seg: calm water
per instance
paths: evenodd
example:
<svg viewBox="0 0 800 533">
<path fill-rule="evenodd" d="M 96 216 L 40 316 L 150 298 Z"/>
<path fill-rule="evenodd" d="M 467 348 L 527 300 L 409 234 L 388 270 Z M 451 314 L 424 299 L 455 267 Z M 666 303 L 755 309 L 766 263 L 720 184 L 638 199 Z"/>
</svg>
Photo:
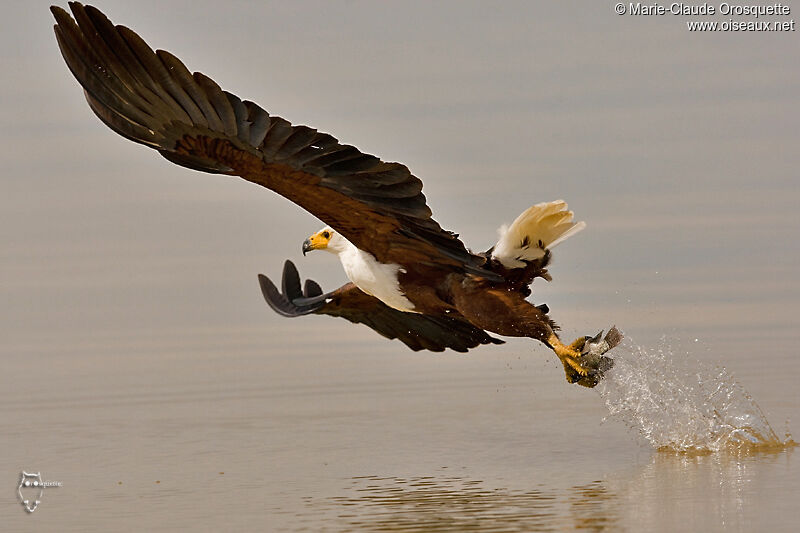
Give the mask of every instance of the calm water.
<svg viewBox="0 0 800 533">
<path fill-rule="evenodd" d="M 496 228 L 536 202 L 564 198 L 589 228 L 556 250 L 552 283 L 534 285 L 534 302 L 546 302 L 569 338 L 616 324 L 629 336 L 607 381 L 593 391 L 571 386 L 545 347 L 521 340 L 464 355 L 414 353 L 359 326 L 324 317 L 284 320 L 265 307 L 255 274 L 278 275 L 286 257 L 328 289 L 343 282 L 341 268 L 329 255 L 300 256 L 300 244 L 323 224 L 280 198 L 245 182 L 182 170 L 108 132 L 91 114 L 57 52 L 46 2 L 7 2 L 0 42 L 7 53 L 0 102 L 0 191 L 0 531 L 286 530 L 525 531 L 535 530 L 794 531 L 799 528 L 800 466 L 786 434 L 800 436 L 799 248 L 800 84 L 798 34 L 688 34 L 682 17 L 619 18 L 606 3 L 429 3 L 229 2 L 125 2 L 108 0 L 101 6 L 115 22 L 125 24 L 236 92 L 293 121 L 321 128 L 369 152 L 406 163 L 421 177 L 436 219 L 482 251 L 494 243 Z M 17 500 L 16 486 L 22 469 L 63 485 L 45 489 L 39 509 L 29 516 Z"/>
<path fill-rule="evenodd" d="M 215 336 L 233 340 L 234 335 L 193 333 L 196 342 L 153 358 L 149 343 L 131 342 L 126 352 L 96 356 L 74 353 L 55 358 L 30 354 L 9 366 L 10 375 L 36 377 L 2 383 L 2 448 L 6 453 L 2 475 L 10 481 L 0 503 L 6 525 L 78 531 L 265 527 L 290 530 L 509 531 L 583 529 L 677 530 L 792 530 L 796 516 L 790 496 L 797 493 L 800 470 L 791 448 L 777 445 L 739 449 L 720 446 L 711 427 L 703 427 L 700 398 L 687 374 L 642 365 L 661 361 L 658 352 L 640 354 L 628 344 L 619 348 L 617 368 L 599 391 L 577 390 L 561 382 L 557 365 L 520 344 L 496 354 L 421 356 L 333 340 L 334 353 L 320 353 L 319 342 L 291 342 L 305 327 L 271 329 L 277 350 L 266 356 L 257 347 L 235 344 L 228 351 L 202 349 Z M 40 508 L 30 517 L 23 512 L 12 489 L 19 470 L 32 468 L 64 486 L 45 489 Z M 682 384 L 687 390 L 665 394 L 655 391 L 644 403 L 661 400 L 665 405 L 662 415 L 631 403 L 646 395 L 621 383 L 639 371 L 643 385 L 663 376 L 672 388 Z M 712 453 L 680 454 L 661 448 L 675 439 L 692 437 L 695 447 L 724 448 Z M 751 405 L 740 395 L 722 415 L 746 415 Z M 620 408 L 622 389 L 629 393 L 627 411 L 610 417 L 602 402 Z M 312 320 L 311 326 L 335 336 L 335 329 Z M 710 385 L 737 394 L 720 378 Z M 644 432 L 641 437 L 625 428 L 626 422 Z M 241 330 L 234 337 L 245 338 L 252 332 Z"/>
</svg>

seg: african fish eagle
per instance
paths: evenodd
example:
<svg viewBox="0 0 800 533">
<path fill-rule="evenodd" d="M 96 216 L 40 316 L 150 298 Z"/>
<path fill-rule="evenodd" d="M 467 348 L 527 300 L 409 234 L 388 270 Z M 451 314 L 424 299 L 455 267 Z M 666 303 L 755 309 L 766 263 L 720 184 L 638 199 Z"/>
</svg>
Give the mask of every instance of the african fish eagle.
<svg viewBox="0 0 800 533">
<path fill-rule="evenodd" d="M 562 362 L 569 382 L 593 387 L 611 360 L 601 354 L 620 342 L 622 336 L 614 327 L 605 338 L 580 337 L 570 344 L 562 343 L 545 305 L 536 306 L 527 301 L 534 278 L 550 279 L 547 269 L 553 246 L 583 229 L 563 201 L 537 204 L 520 215 L 510 226 L 503 228 L 496 246 L 484 253 L 471 253 L 454 233 L 443 230 L 431 216 L 420 182 L 403 164 L 382 161 L 313 128 L 295 125 L 223 90 L 212 79 L 198 72 L 191 73 L 178 58 L 163 50 L 153 51 L 132 29 L 113 25 L 99 9 L 70 1 L 71 14 L 56 6 L 50 8 L 56 19 L 55 34 L 64 60 L 81 85 L 91 110 L 117 134 L 154 149 L 171 162 L 199 171 L 239 176 L 283 195 L 329 225 L 303 242 L 303 252 L 323 249 L 338 255 L 350 283 L 328 294 L 309 279 L 303 288 L 293 263 L 285 262 L 281 291 L 264 275 L 259 276 L 262 291 L 269 305 L 281 315 L 327 314 L 362 323 L 388 338 L 397 338 L 412 349 L 466 351 L 479 345 L 503 343 L 488 333 L 514 337 L 531 337 L 549 346 Z"/>
</svg>

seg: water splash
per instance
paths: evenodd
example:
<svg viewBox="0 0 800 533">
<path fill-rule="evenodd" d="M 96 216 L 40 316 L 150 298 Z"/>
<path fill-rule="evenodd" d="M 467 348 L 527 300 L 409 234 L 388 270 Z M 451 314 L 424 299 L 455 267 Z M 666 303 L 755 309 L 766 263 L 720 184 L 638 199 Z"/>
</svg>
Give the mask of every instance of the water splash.
<svg viewBox="0 0 800 533">
<path fill-rule="evenodd" d="M 663 338 L 657 349 L 646 349 L 628 340 L 614 350 L 614 366 L 596 388 L 610 412 L 609 418 L 618 419 L 637 432 L 656 449 L 687 453 L 709 453 L 727 450 L 744 452 L 792 447 L 796 445 L 789 434 L 782 439 L 774 431 L 756 402 L 725 368 L 708 366 L 688 356 L 676 357 L 669 343 Z"/>
</svg>

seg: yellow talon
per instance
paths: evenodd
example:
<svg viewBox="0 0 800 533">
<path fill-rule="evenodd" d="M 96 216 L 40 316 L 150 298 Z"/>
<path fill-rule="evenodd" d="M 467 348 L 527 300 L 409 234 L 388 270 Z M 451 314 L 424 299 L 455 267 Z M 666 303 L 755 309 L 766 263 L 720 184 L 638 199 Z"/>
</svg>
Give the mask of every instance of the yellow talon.
<svg viewBox="0 0 800 533">
<path fill-rule="evenodd" d="M 581 357 L 580 349 L 582 348 L 585 341 L 585 337 L 580 337 L 568 346 L 563 344 L 553 333 L 548 339 L 548 343 L 564 365 L 567 376 L 567 380 L 572 383 L 576 381 L 581 377 L 589 375 L 590 370 L 583 366 L 578 362 Z M 574 374 L 579 376 L 577 379 Z"/>
<path fill-rule="evenodd" d="M 585 345 L 587 338 L 588 337 L 582 336 L 574 340 L 569 346 L 571 348 L 576 351 L 580 354 L 582 351 Z"/>
</svg>

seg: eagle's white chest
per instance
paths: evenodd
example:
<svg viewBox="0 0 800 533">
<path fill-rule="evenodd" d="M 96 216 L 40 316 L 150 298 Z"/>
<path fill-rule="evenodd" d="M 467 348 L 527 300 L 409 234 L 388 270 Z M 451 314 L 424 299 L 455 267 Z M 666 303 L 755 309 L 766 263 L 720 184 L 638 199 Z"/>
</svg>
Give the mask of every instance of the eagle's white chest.
<svg viewBox="0 0 800 533">
<path fill-rule="evenodd" d="M 405 296 L 400 287 L 398 276 L 402 268 L 396 264 L 383 264 L 377 261 L 374 256 L 357 248 L 352 244 L 338 254 L 346 274 L 349 279 L 363 291 L 377 298 L 390 307 L 405 312 L 414 312 L 414 304 Z"/>
</svg>

